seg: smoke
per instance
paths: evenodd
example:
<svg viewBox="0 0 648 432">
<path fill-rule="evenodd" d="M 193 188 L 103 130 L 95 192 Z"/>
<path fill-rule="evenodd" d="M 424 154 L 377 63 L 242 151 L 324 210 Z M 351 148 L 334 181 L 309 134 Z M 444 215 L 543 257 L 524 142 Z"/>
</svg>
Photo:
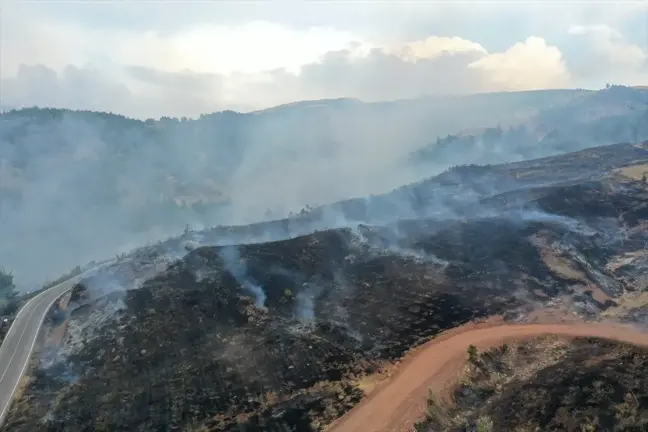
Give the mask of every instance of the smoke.
<svg viewBox="0 0 648 432">
<path fill-rule="evenodd" d="M 315 300 L 318 293 L 317 284 L 313 287 L 305 282 L 302 287 L 304 289 L 298 293 L 296 298 L 297 302 L 296 307 L 296 316 L 301 319 L 306 320 L 313 320 L 315 317 Z"/>
<path fill-rule="evenodd" d="M 246 260 L 241 257 L 237 247 L 231 246 L 221 248 L 219 252 L 221 258 L 225 266 L 226 270 L 230 272 L 241 286 L 251 294 L 254 295 L 256 307 L 262 307 L 265 305 L 266 295 L 262 287 L 248 275 Z"/>
<path fill-rule="evenodd" d="M 438 182 L 398 187 L 433 176 L 458 163 L 479 162 L 485 151 L 459 147 L 413 161 L 411 156 L 440 136 L 509 121 L 521 110 L 531 115 L 538 112 L 553 121 L 547 113 L 565 106 L 566 101 L 584 99 L 579 91 L 555 91 L 429 98 L 370 104 L 349 100 L 335 100 L 291 105 L 251 114 L 225 112 L 186 121 L 169 119 L 142 121 L 101 113 L 30 109 L 0 115 L 0 264 L 14 273 L 20 289 L 29 289 L 82 263 L 107 257 L 178 234 L 188 225 L 197 229 L 223 225 L 238 225 L 232 229 L 207 229 L 206 237 L 193 240 L 193 246 L 209 244 L 221 245 L 278 240 L 330 228 L 387 223 L 398 218 L 457 217 L 456 202 L 470 203 L 500 186 L 485 179 L 479 185 L 440 187 Z M 501 140 L 488 162 L 502 162 L 526 157 L 515 155 L 510 140 Z M 164 252 L 180 258 L 186 251 L 180 244 Z M 263 290 L 254 284 L 246 288 L 252 291 Z M 242 228 L 247 224 L 266 220 L 255 226 Z M 532 156 L 542 155 L 540 146 Z"/>
</svg>

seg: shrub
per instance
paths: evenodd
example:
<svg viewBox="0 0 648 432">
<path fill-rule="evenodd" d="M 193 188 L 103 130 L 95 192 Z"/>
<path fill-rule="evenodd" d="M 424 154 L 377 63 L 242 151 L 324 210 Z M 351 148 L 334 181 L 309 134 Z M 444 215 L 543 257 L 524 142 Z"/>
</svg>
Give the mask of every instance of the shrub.
<svg viewBox="0 0 648 432">
<path fill-rule="evenodd" d="M 471 363 L 476 364 L 478 361 L 478 351 L 475 345 L 470 345 L 468 348 L 467 352 L 468 354 L 468 358 Z"/>
<path fill-rule="evenodd" d="M 489 417 L 485 416 L 482 416 L 477 419 L 476 424 L 476 431 L 479 432 L 492 432 L 493 430 L 493 422 Z"/>
</svg>

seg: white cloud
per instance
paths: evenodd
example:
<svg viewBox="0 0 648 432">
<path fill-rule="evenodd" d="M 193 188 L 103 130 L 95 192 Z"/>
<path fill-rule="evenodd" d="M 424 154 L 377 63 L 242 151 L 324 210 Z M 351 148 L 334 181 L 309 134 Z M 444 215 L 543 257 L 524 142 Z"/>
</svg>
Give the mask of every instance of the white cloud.
<svg viewBox="0 0 648 432">
<path fill-rule="evenodd" d="M 266 22 L 252 22 L 236 27 L 214 26 L 202 26 L 186 32 L 163 36 L 152 32 L 144 34 L 122 33 L 116 40 L 112 50 L 114 59 L 123 64 L 133 64 L 167 70 L 189 69 L 197 72 L 229 74 L 234 72 L 253 73 L 279 68 L 285 68 L 291 71 L 297 71 L 301 65 L 314 62 L 322 55 L 331 50 L 343 49 L 350 45 L 354 40 L 352 35 L 329 28 L 314 28 L 303 31 L 296 31 L 277 24 Z"/>
<path fill-rule="evenodd" d="M 485 48 L 479 44 L 459 37 L 446 37 L 430 36 L 423 40 L 407 42 L 384 47 L 385 52 L 396 55 L 406 61 L 415 62 L 421 59 L 432 59 L 437 58 L 445 54 L 471 53 L 482 53 L 486 54 Z"/>
<path fill-rule="evenodd" d="M 165 33 L 160 30 L 139 31 L 119 29 L 91 29 L 78 24 L 62 23 L 41 18 L 27 17 L 15 10 L 5 13 L 3 20 L 8 24 L 3 31 L 3 47 L 7 47 L 3 60 L 3 74 L 14 74 L 20 64 L 42 63 L 56 70 L 60 70 L 69 65 L 81 66 L 98 58 L 109 58 L 117 64 L 142 66 L 168 71 L 175 71 L 187 69 L 200 73 L 214 73 L 229 74 L 234 72 L 253 73 L 279 68 L 297 71 L 301 65 L 313 62 L 328 51 L 348 48 L 358 37 L 349 33 L 325 27 L 312 28 L 301 31 L 291 29 L 276 23 L 257 21 L 236 26 L 216 25 L 200 25 L 181 32 Z"/>
<path fill-rule="evenodd" d="M 570 76 L 563 60 L 561 51 L 556 46 L 550 46 L 540 37 L 530 37 L 524 42 L 515 44 L 504 52 L 490 54 L 472 63 L 469 67 L 480 70 L 487 74 L 495 88 L 508 91 L 548 88 L 558 88 L 570 86 Z"/>
<path fill-rule="evenodd" d="M 112 110 L 139 117 L 158 117 L 162 115 L 195 116 L 202 112 L 226 109 L 257 109 L 296 100 L 344 97 L 354 97 L 369 101 L 409 98 L 430 94 L 461 94 L 485 91 L 534 89 L 566 86 L 569 76 L 562 63 L 560 51 L 540 38 L 531 38 L 500 53 L 489 53 L 477 43 L 459 38 L 430 37 L 424 40 L 380 48 L 368 49 L 367 45 L 357 44 L 348 49 L 329 51 L 316 61 L 302 65 L 295 71 L 287 66 L 264 72 L 199 73 L 194 70 L 169 71 L 135 64 L 122 65 L 105 61 L 98 67 L 68 67 L 59 72 L 43 67 L 21 67 L 17 76 L 3 79 L 6 91 L 2 102 L 10 106 L 33 105 L 53 105 L 75 108 Z M 93 88 L 104 95 L 99 98 L 93 97 Z"/>
<path fill-rule="evenodd" d="M 4 85 L 3 104 L 8 105 L 52 104 L 60 106 L 112 110 L 136 116 L 188 115 L 229 108 L 247 110 L 303 99 L 335 97 L 354 97 L 369 100 L 415 97 L 432 93 L 459 93 L 580 86 L 592 77 L 594 64 L 599 75 L 614 83 L 641 79 L 646 61 L 646 50 L 624 38 L 613 26 L 593 21 L 602 17 L 605 9 L 617 24 L 644 9 L 625 4 L 615 9 L 573 5 L 497 4 L 482 2 L 467 4 L 425 3 L 406 8 L 400 3 L 335 5 L 277 2 L 277 10 L 262 7 L 246 14 L 229 4 L 190 5 L 189 11 L 171 6 L 153 10 L 141 4 L 132 6 L 135 17 L 127 24 L 114 21 L 128 10 L 121 4 L 66 8 L 65 14 L 47 6 L 40 8 L 22 6 L 3 11 L 3 60 L 0 66 Z M 547 22 L 565 23 L 569 20 L 583 24 L 570 27 L 568 39 L 544 36 Z M 587 47 L 587 55 L 571 51 L 562 44 L 580 38 Z M 504 25 L 513 13 L 523 13 L 517 21 Z M 143 19 L 145 10 L 151 10 L 151 25 Z M 418 37 L 403 37 L 409 27 Z M 518 32 L 518 39 L 510 39 L 509 30 Z M 483 31 L 473 32 L 479 22 Z"/>
</svg>

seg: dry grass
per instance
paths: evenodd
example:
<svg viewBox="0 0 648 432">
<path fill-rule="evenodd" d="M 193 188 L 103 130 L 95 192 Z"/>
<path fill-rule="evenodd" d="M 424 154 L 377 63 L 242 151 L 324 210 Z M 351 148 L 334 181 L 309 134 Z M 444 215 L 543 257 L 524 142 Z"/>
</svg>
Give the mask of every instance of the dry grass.
<svg viewBox="0 0 648 432">
<path fill-rule="evenodd" d="M 490 404 L 497 403 L 498 397 L 507 385 L 513 382 L 525 382 L 529 380 L 540 370 L 556 364 L 563 360 L 567 354 L 571 343 L 571 339 L 554 335 L 545 335 L 524 342 L 509 344 L 478 354 L 478 360 L 473 363 L 467 363 L 456 382 L 455 388 L 490 389 L 494 392 L 491 400 L 486 400 L 482 410 Z M 467 430 L 486 431 L 493 430 L 492 420 L 475 409 L 455 407 L 454 398 L 449 401 L 434 394 L 430 394 L 428 402 L 427 422 L 439 430 L 454 430 L 468 428 Z M 496 358 L 508 366 L 510 373 L 499 373 L 492 369 L 488 362 L 488 358 Z M 451 404 L 443 403 L 441 399 Z M 470 428 L 473 423 L 474 430 Z"/>
<path fill-rule="evenodd" d="M 378 372 L 371 374 L 363 376 L 354 383 L 357 387 L 363 391 L 365 395 L 369 395 L 372 392 L 377 388 L 391 376 L 397 365 L 397 362 L 396 364 L 388 366 Z"/>
<path fill-rule="evenodd" d="M 554 248 L 549 241 L 543 235 L 535 234 L 528 238 L 531 243 L 538 248 L 540 255 L 542 261 L 553 273 L 562 278 L 585 284 L 591 283 L 585 273 L 559 251 Z"/>
<path fill-rule="evenodd" d="M 590 282 L 585 273 L 580 270 L 566 258 L 561 256 L 553 251 L 545 248 L 541 250 L 541 258 L 548 268 L 558 276 L 562 278 L 578 282 L 585 284 L 589 284 Z"/>
<path fill-rule="evenodd" d="M 28 387 L 32 378 L 28 375 L 24 375 L 20 380 L 15 392 L 14 399 L 17 403 L 27 403 L 29 400 L 29 396 L 22 397 L 25 393 L 25 391 Z"/>
<path fill-rule="evenodd" d="M 631 310 L 648 305 L 648 292 L 638 292 L 636 293 L 628 293 L 616 300 L 618 305 L 608 309 L 601 314 L 601 318 L 607 318 L 618 319 L 628 314 Z"/>
<path fill-rule="evenodd" d="M 648 164 L 637 164 L 639 165 L 634 165 L 618 169 L 616 172 L 622 176 L 636 181 L 642 180 L 643 175 L 648 175 Z"/>
<path fill-rule="evenodd" d="M 577 292 L 584 293 L 589 291 L 594 299 L 602 303 L 612 298 L 601 290 L 596 284 L 592 282 L 584 272 L 574 263 L 567 257 L 566 257 L 546 244 L 542 244 L 543 240 L 536 238 L 535 243 L 540 246 L 540 256 L 545 265 L 557 276 L 564 279 L 573 281 L 577 283 L 573 287 Z"/>
<path fill-rule="evenodd" d="M 606 269 L 613 272 L 617 270 L 621 267 L 625 265 L 631 264 L 634 260 L 646 254 L 646 249 L 640 249 L 620 255 L 609 261 L 606 265 Z"/>
</svg>

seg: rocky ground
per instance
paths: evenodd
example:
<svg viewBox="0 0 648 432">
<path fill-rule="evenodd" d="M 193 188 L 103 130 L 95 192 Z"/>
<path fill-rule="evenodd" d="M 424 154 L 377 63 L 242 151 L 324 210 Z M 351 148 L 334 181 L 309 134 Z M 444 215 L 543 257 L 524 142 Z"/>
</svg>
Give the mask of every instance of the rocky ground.
<svg viewBox="0 0 648 432">
<path fill-rule="evenodd" d="M 547 336 L 516 344 L 509 344 L 481 353 L 475 350 L 466 356 L 470 359 L 458 386 L 452 391 L 453 403 L 452 407 L 436 394 L 430 393 L 428 401 L 428 418 L 417 425 L 416 431 L 494 431 L 507 430 L 519 432 L 526 431 L 640 431 L 648 429 L 648 395 L 646 388 L 648 377 L 648 350 L 630 345 L 593 338 L 566 339 L 554 336 Z"/>
<path fill-rule="evenodd" d="M 648 188 L 635 168 L 648 161 L 648 152 L 640 146 L 615 145 L 544 160 L 499 166 L 457 168 L 425 182 L 378 197 L 335 205 L 349 227 L 304 233 L 323 221 L 332 209 L 317 209 L 289 220 L 244 227 L 220 227 L 143 248 L 77 285 L 66 311 L 67 331 L 61 343 L 43 352 L 28 379 L 22 399 L 11 410 L 6 427 L 12 431 L 168 431 L 177 430 L 250 431 L 317 431 L 355 405 L 363 395 L 361 379 L 398 360 L 406 351 L 447 329 L 478 318 L 502 313 L 508 320 L 532 320 L 537 309 L 552 308 L 593 320 L 605 315 L 630 320 L 648 316 L 636 311 L 642 304 L 624 308 L 626 298 L 638 299 L 646 288 Z M 405 219 L 379 222 L 405 202 Z M 276 237 L 280 231 L 293 238 L 259 243 L 259 238 Z M 241 239 L 257 239 L 256 243 L 226 246 Z M 197 239 L 222 245 L 196 247 Z"/>
</svg>

